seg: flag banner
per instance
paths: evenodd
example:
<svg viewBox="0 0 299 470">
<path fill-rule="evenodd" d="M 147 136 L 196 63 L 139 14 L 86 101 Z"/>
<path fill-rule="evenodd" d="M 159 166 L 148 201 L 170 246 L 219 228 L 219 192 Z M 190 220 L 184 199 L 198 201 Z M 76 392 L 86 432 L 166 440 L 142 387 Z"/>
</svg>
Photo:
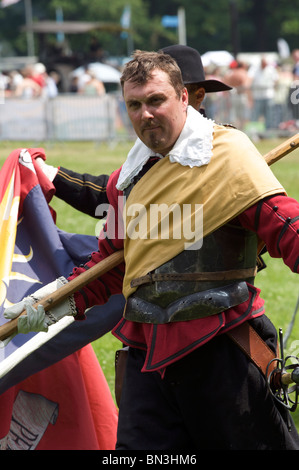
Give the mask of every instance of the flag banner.
<svg viewBox="0 0 299 470">
<path fill-rule="evenodd" d="M 128 6 L 125 6 L 122 14 L 120 22 L 122 27 L 127 29 L 130 28 L 131 20 L 131 9 L 130 5 L 126 5 Z"/>
<path fill-rule="evenodd" d="M 0 430 L 1 448 L 44 449 L 113 449 L 116 429 L 117 412 L 106 380 L 90 343 L 112 329 L 121 317 L 124 303 L 122 296 L 113 296 L 107 305 L 94 307 L 88 311 L 86 321 L 75 322 L 72 317 L 67 317 L 49 328 L 49 333 L 33 333 L 16 335 L 8 344 L 0 349 L 0 407 L 1 417 Z M 0 325 L 7 321 L 2 314 L 6 307 L 17 302 L 63 274 L 66 278 L 74 266 L 83 263 L 91 252 L 97 249 L 96 237 L 76 234 L 69 234 L 58 229 L 55 223 L 55 214 L 48 204 L 56 190 L 35 163 L 34 157 L 38 154 L 44 155 L 43 149 L 17 149 L 8 156 L 0 172 L 0 235 L 1 247 L 0 270 L 1 274 L 0 289 Z M 12 444 L 15 429 L 10 423 L 19 422 L 20 407 L 24 400 L 29 403 L 24 407 L 32 410 L 32 416 L 42 417 L 41 409 L 54 410 L 45 412 L 45 423 L 32 421 L 24 414 L 21 427 L 26 433 L 39 436 L 36 440 L 23 443 L 16 436 L 16 443 Z M 93 406 L 99 411 L 94 415 Z M 88 390 L 87 383 L 92 389 Z"/>
<path fill-rule="evenodd" d="M 161 21 L 162 25 L 166 28 L 177 28 L 179 24 L 179 21 L 178 16 L 164 15 L 166 16 L 163 16 Z"/>
<path fill-rule="evenodd" d="M 123 29 L 128 29 L 130 28 L 131 20 L 131 9 L 130 5 L 126 5 L 128 6 L 125 6 L 121 17 L 120 23 Z M 122 31 L 121 34 L 121 38 L 126 39 L 124 38 L 128 38 L 128 32 L 124 31 Z"/>
</svg>

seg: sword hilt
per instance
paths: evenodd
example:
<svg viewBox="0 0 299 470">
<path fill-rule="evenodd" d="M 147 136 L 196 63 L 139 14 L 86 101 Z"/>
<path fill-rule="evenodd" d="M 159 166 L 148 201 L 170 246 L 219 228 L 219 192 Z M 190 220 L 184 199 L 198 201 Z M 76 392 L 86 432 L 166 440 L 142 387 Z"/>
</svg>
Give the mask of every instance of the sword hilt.
<svg viewBox="0 0 299 470">
<path fill-rule="evenodd" d="M 269 389 L 273 397 L 286 408 L 292 412 L 296 410 L 298 404 L 299 392 L 299 358 L 295 356 L 288 356 L 284 357 L 283 346 L 283 336 L 281 328 L 279 331 L 281 358 L 274 358 L 268 365 L 266 375 Z M 270 365 L 274 362 L 276 362 L 276 366 L 270 373 Z"/>
</svg>

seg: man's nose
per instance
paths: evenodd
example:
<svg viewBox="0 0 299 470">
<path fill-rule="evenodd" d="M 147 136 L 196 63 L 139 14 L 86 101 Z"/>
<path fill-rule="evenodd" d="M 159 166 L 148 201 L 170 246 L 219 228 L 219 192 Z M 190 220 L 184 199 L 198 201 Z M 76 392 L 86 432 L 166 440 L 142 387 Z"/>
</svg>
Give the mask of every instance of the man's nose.
<svg viewBox="0 0 299 470">
<path fill-rule="evenodd" d="M 150 108 L 146 105 L 143 105 L 142 110 L 142 115 L 143 119 L 152 119 L 154 117 L 152 112 Z"/>
</svg>

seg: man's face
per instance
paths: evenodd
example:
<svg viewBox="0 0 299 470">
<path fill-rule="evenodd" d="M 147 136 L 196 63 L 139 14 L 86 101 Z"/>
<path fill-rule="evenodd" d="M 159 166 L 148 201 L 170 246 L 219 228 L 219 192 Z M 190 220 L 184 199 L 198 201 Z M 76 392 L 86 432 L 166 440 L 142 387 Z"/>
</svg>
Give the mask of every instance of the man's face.
<svg viewBox="0 0 299 470">
<path fill-rule="evenodd" d="M 129 81 L 124 83 L 124 87 L 123 91 L 129 117 L 137 135 L 145 145 L 151 149 L 156 153 L 166 155 L 175 143 L 181 132 L 186 119 L 186 111 L 188 104 L 188 94 L 185 88 L 180 99 L 169 81 L 168 75 L 162 71 L 157 69 L 152 72 L 152 77 L 147 83 L 140 85 Z"/>
</svg>

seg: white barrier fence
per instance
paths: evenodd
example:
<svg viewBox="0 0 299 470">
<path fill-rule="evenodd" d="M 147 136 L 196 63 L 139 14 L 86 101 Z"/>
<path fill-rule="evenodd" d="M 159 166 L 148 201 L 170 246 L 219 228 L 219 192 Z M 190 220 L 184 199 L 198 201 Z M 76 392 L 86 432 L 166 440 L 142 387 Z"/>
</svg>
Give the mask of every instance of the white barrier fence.
<svg viewBox="0 0 299 470">
<path fill-rule="evenodd" d="M 53 99 L 19 99 L 11 98 L 5 99 L 4 103 L 0 106 L 0 140 L 85 140 L 108 141 L 115 139 L 116 135 L 117 127 L 120 127 L 119 116 L 119 111 L 120 105 L 119 100 L 116 96 L 107 94 L 101 97 L 89 97 L 77 95 L 60 95 Z"/>
</svg>

